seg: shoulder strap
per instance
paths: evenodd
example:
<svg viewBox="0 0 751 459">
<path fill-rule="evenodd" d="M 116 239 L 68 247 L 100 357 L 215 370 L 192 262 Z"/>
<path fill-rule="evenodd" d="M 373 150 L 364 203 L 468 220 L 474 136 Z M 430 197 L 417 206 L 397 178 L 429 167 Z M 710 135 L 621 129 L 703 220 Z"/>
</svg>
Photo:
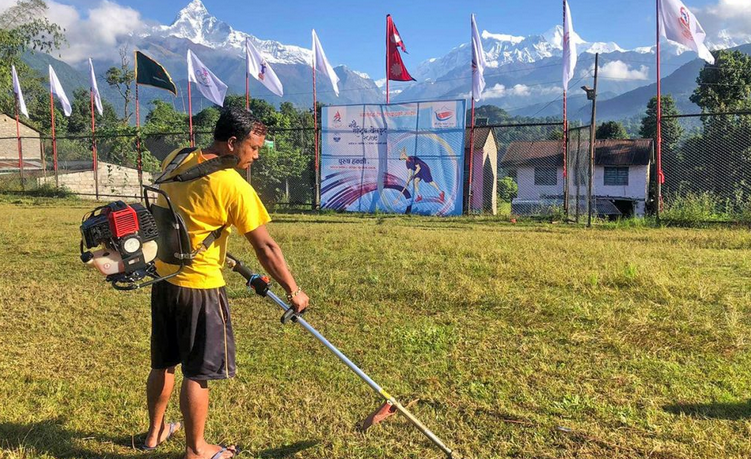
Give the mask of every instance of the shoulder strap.
<svg viewBox="0 0 751 459">
<path fill-rule="evenodd" d="M 166 179 L 176 168 L 180 166 L 187 156 L 196 150 L 198 148 L 192 147 L 187 147 L 189 148 L 184 148 L 177 153 L 166 167 L 164 171 L 154 182 L 155 185 L 163 183 Z"/>
<path fill-rule="evenodd" d="M 197 149 L 193 148 L 191 149 L 184 149 L 179 152 L 165 169 L 165 172 L 153 183 L 156 185 L 173 182 L 185 182 L 194 180 L 211 174 L 217 171 L 236 167 L 239 160 L 236 156 L 228 155 L 216 157 L 191 167 L 181 173 L 171 177 L 168 176 L 172 172 L 183 162 L 186 156 Z"/>
</svg>

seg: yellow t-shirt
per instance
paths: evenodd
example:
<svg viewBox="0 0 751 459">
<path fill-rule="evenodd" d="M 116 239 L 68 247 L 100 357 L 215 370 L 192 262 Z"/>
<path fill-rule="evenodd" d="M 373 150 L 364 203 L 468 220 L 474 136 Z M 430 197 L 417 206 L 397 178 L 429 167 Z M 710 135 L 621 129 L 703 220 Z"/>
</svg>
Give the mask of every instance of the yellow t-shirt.
<svg viewBox="0 0 751 459">
<path fill-rule="evenodd" d="M 175 209 L 184 219 L 190 238 L 192 250 L 196 250 L 210 233 L 223 225 L 227 225 L 221 236 L 213 242 L 209 248 L 196 256 L 190 266 L 185 266 L 177 276 L 167 280 L 174 285 L 198 289 L 208 289 L 221 287 L 225 285 L 221 269 L 225 260 L 228 238 L 231 231 L 230 226 L 234 226 L 240 234 L 245 234 L 271 221 L 270 216 L 252 186 L 234 169 L 225 169 L 189 182 L 175 182 L 162 184 L 159 188 L 167 193 Z M 171 175 L 180 173 L 195 165 L 207 161 L 200 149 L 191 153 Z M 157 272 L 161 277 L 178 271 L 178 266 L 164 263 L 156 259 Z M 180 150 L 171 153 L 163 162 L 162 169 L 166 168 L 172 159 Z M 167 207 L 163 197 L 159 196 L 157 205 Z"/>
</svg>

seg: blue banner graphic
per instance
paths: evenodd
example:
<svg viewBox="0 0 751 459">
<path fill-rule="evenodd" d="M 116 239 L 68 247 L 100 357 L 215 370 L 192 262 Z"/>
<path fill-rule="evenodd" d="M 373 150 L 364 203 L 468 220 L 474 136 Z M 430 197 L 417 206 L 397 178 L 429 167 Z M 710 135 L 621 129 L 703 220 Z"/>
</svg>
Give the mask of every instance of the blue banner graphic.
<svg viewBox="0 0 751 459">
<path fill-rule="evenodd" d="M 321 207 L 340 211 L 406 213 L 447 216 L 461 215 L 463 202 L 465 122 L 465 100 L 418 102 L 405 104 L 330 106 L 322 108 Z"/>
</svg>

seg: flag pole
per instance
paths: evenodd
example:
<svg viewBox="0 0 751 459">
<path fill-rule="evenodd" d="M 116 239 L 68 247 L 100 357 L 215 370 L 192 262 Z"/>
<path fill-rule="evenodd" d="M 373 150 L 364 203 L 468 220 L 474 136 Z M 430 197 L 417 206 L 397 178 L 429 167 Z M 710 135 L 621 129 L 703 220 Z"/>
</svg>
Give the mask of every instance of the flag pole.
<svg viewBox="0 0 751 459">
<path fill-rule="evenodd" d="M 92 139 L 92 155 L 93 167 L 95 186 L 95 196 L 98 201 L 99 199 L 98 172 L 98 166 L 97 147 L 95 133 L 95 125 L 94 102 L 94 96 L 93 87 L 90 87 L 90 99 L 91 117 Z"/>
<path fill-rule="evenodd" d="M 568 135 L 567 112 L 567 88 L 564 86 L 563 91 L 563 171 L 564 186 L 563 195 L 563 200 L 564 212 L 568 220 L 568 201 L 569 185 L 567 165 L 568 153 Z M 565 45 L 565 36 L 566 32 L 565 28 L 566 24 L 566 0 L 563 0 L 563 5 L 564 47 Z M 570 43 L 569 45 L 569 51 L 570 49 Z"/>
<path fill-rule="evenodd" d="M 250 97 L 249 88 L 249 75 L 246 69 L 245 83 L 245 87 L 246 91 L 245 96 L 246 94 L 245 101 L 245 105 L 246 111 L 249 111 L 249 101 Z"/>
<path fill-rule="evenodd" d="M 137 169 L 139 182 L 139 186 L 142 191 L 143 182 L 142 165 L 142 161 L 140 123 L 139 93 L 138 87 L 140 86 L 136 82 L 135 93 L 136 119 L 136 132 L 137 154 Z"/>
<path fill-rule="evenodd" d="M 390 40 L 388 23 L 390 15 L 387 15 L 386 44 L 386 103 L 389 104 L 390 97 L 389 90 L 389 82 L 390 78 L 389 69 L 390 65 L 389 58 L 390 57 L 389 48 Z"/>
<path fill-rule="evenodd" d="M 20 134 L 20 130 L 18 94 L 15 94 L 15 114 L 16 122 L 17 138 L 18 160 L 19 172 L 22 192 L 25 190 L 24 185 L 23 162 L 22 143 Z"/>
<path fill-rule="evenodd" d="M 54 102 L 52 90 L 50 86 L 50 95 L 51 117 L 52 138 L 53 156 L 53 170 L 55 175 L 55 179 L 56 187 L 59 187 L 58 167 L 57 154 L 56 142 L 55 121 L 55 117 Z"/>
<path fill-rule="evenodd" d="M 315 198 L 314 209 L 320 209 L 320 188 L 319 184 L 320 180 L 319 159 L 318 125 L 317 108 L 316 78 L 316 72 L 315 51 L 314 49 L 313 58 L 312 74 L 313 80 L 313 105 L 314 121 L 315 155 Z"/>
<path fill-rule="evenodd" d="M 474 86 L 470 92 L 471 104 L 471 115 L 469 151 L 469 163 L 468 186 L 468 199 L 467 214 L 471 213 L 473 206 L 473 192 L 472 188 L 473 184 L 473 168 L 474 146 L 475 113 L 475 107 Z M 471 30 L 470 44 L 472 47 L 472 42 L 473 38 L 472 33 L 472 27 Z M 475 70 L 471 68 L 472 74 Z M 478 66 L 480 61 L 478 57 Z"/>
<path fill-rule="evenodd" d="M 192 120 L 192 101 L 191 84 L 188 80 L 188 103 L 189 127 L 190 147 L 194 147 L 193 123 Z"/>
<path fill-rule="evenodd" d="M 656 118 L 656 144 L 655 148 L 657 165 L 656 164 L 657 176 L 656 190 L 657 192 L 657 204 L 656 211 L 658 220 L 659 219 L 663 204 L 662 189 L 662 184 L 664 181 L 664 177 L 662 169 L 662 133 L 661 124 L 662 120 L 661 99 L 661 89 L 660 40 L 660 0 L 656 0 L 656 63 L 657 95 Z"/>
</svg>

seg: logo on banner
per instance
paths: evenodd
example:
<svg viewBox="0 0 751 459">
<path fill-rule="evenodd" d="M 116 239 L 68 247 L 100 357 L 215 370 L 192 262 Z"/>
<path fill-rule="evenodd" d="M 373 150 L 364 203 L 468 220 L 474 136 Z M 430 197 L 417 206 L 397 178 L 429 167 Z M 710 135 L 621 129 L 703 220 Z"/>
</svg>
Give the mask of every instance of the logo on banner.
<svg viewBox="0 0 751 459">
<path fill-rule="evenodd" d="M 435 110 L 433 119 L 432 120 L 432 128 L 449 128 L 456 127 L 456 121 L 455 110 L 447 107 L 443 106 L 439 109 Z"/>
<path fill-rule="evenodd" d="M 689 11 L 685 7 L 681 7 L 679 20 L 683 29 L 682 33 L 688 40 L 693 40 L 693 35 L 691 31 L 691 27 L 690 20 L 691 17 Z"/>
<path fill-rule="evenodd" d="M 198 83 L 206 87 L 210 87 L 212 86 L 212 82 L 206 69 L 197 69 L 195 72 L 196 80 Z"/>
<path fill-rule="evenodd" d="M 339 111 L 337 111 L 334 116 L 332 121 L 334 126 L 337 127 L 341 127 L 342 123 L 342 119 L 341 115 Z"/>
<path fill-rule="evenodd" d="M 259 71 L 258 77 L 260 81 L 264 81 L 267 66 L 266 61 L 263 61 L 261 64 L 260 73 Z"/>
<path fill-rule="evenodd" d="M 339 141 L 340 143 L 341 138 L 342 137 L 338 134 L 335 134 L 333 137 L 334 142 L 338 143 Z"/>
</svg>

